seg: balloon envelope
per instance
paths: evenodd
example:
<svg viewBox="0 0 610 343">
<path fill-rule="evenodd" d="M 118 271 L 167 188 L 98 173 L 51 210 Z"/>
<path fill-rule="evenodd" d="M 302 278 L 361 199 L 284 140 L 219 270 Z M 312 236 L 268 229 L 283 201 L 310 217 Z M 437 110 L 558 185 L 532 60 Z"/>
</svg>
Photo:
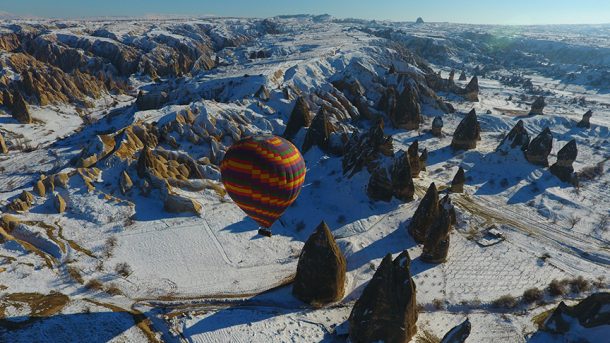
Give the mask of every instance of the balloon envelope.
<svg viewBox="0 0 610 343">
<path fill-rule="evenodd" d="M 306 170 L 304 161 L 298 149 L 291 143 L 283 138 L 271 135 L 262 135 L 245 138 L 235 143 L 228 149 L 220 166 L 223 183 L 229 195 L 242 210 L 262 226 L 266 228 L 270 227 L 297 198 L 305 178 Z"/>
</svg>

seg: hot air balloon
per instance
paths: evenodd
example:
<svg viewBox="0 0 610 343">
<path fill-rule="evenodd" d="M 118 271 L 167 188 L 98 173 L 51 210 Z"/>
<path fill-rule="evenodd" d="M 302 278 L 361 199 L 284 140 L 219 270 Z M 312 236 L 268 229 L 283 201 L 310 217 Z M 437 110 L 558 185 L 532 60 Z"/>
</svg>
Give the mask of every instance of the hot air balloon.
<svg viewBox="0 0 610 343">
<path fill-rule="evenodd" d="M 304 161 L 298 149 L 291 143 L 283 138 L 271 135 L 258 135 L 245 138 L 233 144 L 228 150 L 220 166 L 223 183 L 229 195 L 240 208 L 263 228 L 258 232 L 264 235 L 270 236 L 269 228 L 297 198 L 305 178 L 306 170 Z"/>
</svg>

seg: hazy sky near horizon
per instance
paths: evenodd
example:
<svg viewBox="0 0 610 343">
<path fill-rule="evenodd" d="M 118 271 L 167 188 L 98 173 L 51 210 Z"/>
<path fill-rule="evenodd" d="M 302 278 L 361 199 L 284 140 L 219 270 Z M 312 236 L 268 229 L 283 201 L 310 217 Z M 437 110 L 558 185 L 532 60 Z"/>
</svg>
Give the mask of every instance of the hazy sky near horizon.
<svg viewBox="0 0 610 343">
<path fill-rule="evenodd" d="M 269 17 L 282 14 L 329 14 L 339 18 L 347 17 L 401 21 L 413 21 L 420 16 L 427 21 L 487 24 L 515 24 L 519 25 L 542 24 L 587 24 L 610 23 L 610 0 L 517 0 L 503 1 L 481 0 L 415 0 L 310 0 L 306 1 L 282 0 L 117 0 L 0 0 L 0 12 L 7 12 L 14 15 L 61 18 L 73 18 L 103 16 L 189 15 L 194 16 L 208 15 L 250 17 Z"/>
</svg>

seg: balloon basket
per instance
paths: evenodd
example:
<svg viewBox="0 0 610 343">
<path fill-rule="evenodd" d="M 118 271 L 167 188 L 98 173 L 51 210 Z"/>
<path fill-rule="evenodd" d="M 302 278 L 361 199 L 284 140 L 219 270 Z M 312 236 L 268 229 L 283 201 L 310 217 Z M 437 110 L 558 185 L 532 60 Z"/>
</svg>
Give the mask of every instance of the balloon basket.
<svg viewBox="0 0 610 343">
<path fill-rule="evenodd" d="M 258 234 L 266 237 L 270 237 L 272 236 L 272 232 L 270 230 L 261 227 L 261 228 L 258 229 Z"/>
</svg>

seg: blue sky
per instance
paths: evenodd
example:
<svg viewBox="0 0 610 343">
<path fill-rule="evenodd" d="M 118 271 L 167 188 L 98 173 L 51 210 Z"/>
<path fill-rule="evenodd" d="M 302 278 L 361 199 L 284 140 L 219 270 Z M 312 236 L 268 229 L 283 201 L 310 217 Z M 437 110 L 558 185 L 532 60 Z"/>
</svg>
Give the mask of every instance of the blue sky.
<svg viewBox="0 0 610 343">
<path fill-rule="evenodd" d="M 610 23 L 610 0 L 506 0 L 502 1 L 488 0 L 353 0 L 310 0 L 306 1 L 282 0 L 101 0 L 0 0 L 0 12 L 6 12 L 17 15 L 69 18 L 97 16 L 140 16 L 156 14 L 191 15 L 208 15 L 254 17 L 267 17 L 282 14 L 297 14 L 301 13 L 320 14 L 327 13 L 340 18 L 349 17 L 375 19 L 386 19 L 400 21 L 414 21 L 419 15 L 427 21 L 444 21 L 466 23 L 495 24 L 553 24 Z"/>
</svg>

